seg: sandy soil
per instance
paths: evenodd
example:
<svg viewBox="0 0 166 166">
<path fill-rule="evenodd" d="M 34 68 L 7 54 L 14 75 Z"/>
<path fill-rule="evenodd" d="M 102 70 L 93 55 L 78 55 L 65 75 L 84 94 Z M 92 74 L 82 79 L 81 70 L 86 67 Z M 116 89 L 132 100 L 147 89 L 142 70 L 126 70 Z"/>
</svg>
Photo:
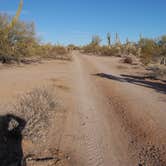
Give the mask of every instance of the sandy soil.
<svg viewBox="0 0 166 166">
<path fill-rule="evenodd" d="M 57 97 L 63 108 L 57 114 L 49 132 L 48 139 L 45 146 L 31 145 L 26 143 L 23 145 L 24 153 L 27 153 L 35 148 L 41 151 L 52 148 L 60 150 L 62 159 L 57 165 L 86 166 L 134 166 L 165 166 L 166 164 L 166 99 L 166 86 L 165 82 L 158 80 L 151 80 L 142 76 L 146 72 L 144 68 L 138 65 L 129 65 L 120 63 L 118 58 L 102 57 L 90 56 L 81 54 L 76 51 L 73 54 L 73 62 L 61 61 L 53 61 L 19 67 L 1 69 L 0 72 L 1 79 L 0 84 L 0 99 L 1 105 L 15 101 L 17 96 L 35 87 L 43 86 L 54 86 Z M 37 163 L 40 165 L 48 165 L 48 163 Z M 4 113 L 5 109 L 0 112 Z"/>
</svg>

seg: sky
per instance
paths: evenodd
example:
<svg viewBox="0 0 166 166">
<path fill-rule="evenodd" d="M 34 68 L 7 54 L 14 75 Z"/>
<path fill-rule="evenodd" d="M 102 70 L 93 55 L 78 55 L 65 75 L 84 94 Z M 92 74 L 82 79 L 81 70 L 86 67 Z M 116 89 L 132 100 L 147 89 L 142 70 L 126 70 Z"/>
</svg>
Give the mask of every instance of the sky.
<svg viewBox="0 0 166 166">
<path fill-rule="evenodd" d="M 71 44 L 81 45 L 86 44 L 90 42 L 93 35 L 99 35 L 104 43 L 106 42 L 106 35 L 109 31 L 114 39 L 116 31 L 119 35 L 121 40 L 125 41 L 127 37 L 132 41 L 138 41 L 140 33 L 145 37 L 153 38 L 166 34 L 166 0 L 24 0 L 24 4 L 22 12 L 20 19 L 26 21 L 31 21 L 35 22 L 37 35 L 41 38 L 43 42 L 56 43 L 66 45 Z M 0 0 L 0 12 L 5 13 L 3 12 L 13 15 L 17 9 L 20 0 Z"/>
</svg>

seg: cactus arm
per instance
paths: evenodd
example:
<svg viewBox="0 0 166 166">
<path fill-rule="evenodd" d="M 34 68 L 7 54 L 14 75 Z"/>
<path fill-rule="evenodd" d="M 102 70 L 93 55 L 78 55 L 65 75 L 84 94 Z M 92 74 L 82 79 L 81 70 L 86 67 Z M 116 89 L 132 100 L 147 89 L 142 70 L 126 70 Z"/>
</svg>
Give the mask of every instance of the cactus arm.
<svg viewBox="0 0 166 166">
<path fill-rule="evenodd" d="M 9 29 L 13 28 L 17 22 L 20 16 L 23 5 L 23 0 L 20 0 L 20 3 L 17 11 L 16 14 L 10 23 L 9 22 L 8 29 Z"/>
</svg>

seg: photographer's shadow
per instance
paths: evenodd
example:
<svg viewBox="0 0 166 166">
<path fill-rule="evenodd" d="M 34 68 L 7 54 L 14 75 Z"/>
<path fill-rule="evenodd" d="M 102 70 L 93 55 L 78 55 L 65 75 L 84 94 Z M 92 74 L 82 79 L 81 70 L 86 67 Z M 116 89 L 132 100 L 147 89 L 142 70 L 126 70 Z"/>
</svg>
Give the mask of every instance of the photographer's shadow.
<svg viewBox="0 0 166 166">
<path fill-rule="evenodd" d="M 22 131 L 24 128 L 26 124 L 26 121 L 16 116 L 11 114 L 6 114 L 8 115 L 0 116 L 0 165 L 3 166 L 25 166 L 25 164 L 23 160 L 22 140 Z"/>
</svg>

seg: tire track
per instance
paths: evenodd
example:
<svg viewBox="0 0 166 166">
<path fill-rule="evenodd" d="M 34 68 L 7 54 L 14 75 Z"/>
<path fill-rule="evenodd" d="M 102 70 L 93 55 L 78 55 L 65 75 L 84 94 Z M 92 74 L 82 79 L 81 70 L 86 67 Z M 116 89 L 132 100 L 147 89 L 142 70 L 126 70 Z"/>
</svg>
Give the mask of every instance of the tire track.
<svg viewBox="0 0 166 166">
<path fill-rule="evenodd" d="M 98 120 L 96 119 L 98 116 L 96 110 L 96 104 L 93 100 L 92 93 L 92 88 L 90 91 L 89 87 L 91 87 L 89 84 L 89 80 L 84 80 L 89 78 L 86 77 L 83 68 L 82 70 L 82 65 L 80 61 L 76 56 L 75 58 L 75 63 L 76 67 L 78 70 L 76 78 L 76 82 L 80 85 L 79 88 L 76 88 L 76 96 L 80 96 L 77 99 L 76 104 L 77 102 L 77 111 L 79 112 L 80 118 L 81 129 L 83 133 L 84 137 L 83 144 L 86 148 L 85 154 L 84 155 L 87 161 L 86 166 L 103 166 L 104 164 L 104 155 L 102 151 L 102 145 L 98 143 L 100 143 L 101 135 L 98 135 L 102 132 L 98 130 L 100 130 L 101 126 L 96 126 L 100 124 L 95 122 Z"/>
</svg>

